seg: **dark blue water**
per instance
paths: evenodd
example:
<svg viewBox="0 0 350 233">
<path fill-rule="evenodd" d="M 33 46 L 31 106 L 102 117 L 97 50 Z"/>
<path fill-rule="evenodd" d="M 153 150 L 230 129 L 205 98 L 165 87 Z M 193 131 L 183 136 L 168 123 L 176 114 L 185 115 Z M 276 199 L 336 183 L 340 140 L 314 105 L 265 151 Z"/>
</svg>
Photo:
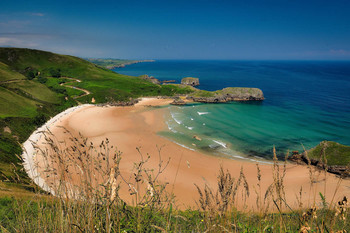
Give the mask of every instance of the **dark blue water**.
<svg viewBox="0 0 350 233">
<path fill-rule="evenodd" d="M 249 102 L 243 103 L 237 102 L 226 104 L 200 104 L 184 107 L 169 107 L 170 111 L 167 122 L 169 127 L 172 131 L 161 133 L 165 136 L 192 149 L 207 151 L 211 153 L 225 154 L 229 156 L 248 156 L 271 157 L 273 145 L 282 157 L 289 150 L 297 150 L 302 151 L 304 146 L 307 150 L 323 140 L 332 140 L 343 144 L 350 145 L 350 62 L 272 61 L 158 61 L 153 63 L 140 63 L 114 70 L 123 74 L 136 76 L 146 74 L 162 80 L 175 80 L 179 81 L 184 77 L 198 77 L 201 84 L 198 88 L 206 90 L 217 90 L 228 86 L 239 87 L 257 87 L 263 90 L 266 99 L 261 102 Z M 202 142 L 193 138 L 193 134 L 202 137 Z"/>
</svg>

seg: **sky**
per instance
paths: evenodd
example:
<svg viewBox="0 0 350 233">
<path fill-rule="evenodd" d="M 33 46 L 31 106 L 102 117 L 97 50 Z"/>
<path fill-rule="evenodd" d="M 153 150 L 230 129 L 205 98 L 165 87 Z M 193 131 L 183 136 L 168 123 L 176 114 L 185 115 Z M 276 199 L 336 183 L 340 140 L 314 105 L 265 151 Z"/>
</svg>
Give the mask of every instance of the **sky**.
<svg viewBox="0 0 350 233">
<path fill-rule="evenodd" d="M 102 58 L 149 59 L 222 59 L 245 60 L 350 60 L 350 0 L 344 0 L 190 0 L 146 0 L 100 1 L 50 0 L 41 1 L 31 0 L 0 0 L 0 47 L 22 47 L 38 49 L 83 57 Z"/>
</svg>

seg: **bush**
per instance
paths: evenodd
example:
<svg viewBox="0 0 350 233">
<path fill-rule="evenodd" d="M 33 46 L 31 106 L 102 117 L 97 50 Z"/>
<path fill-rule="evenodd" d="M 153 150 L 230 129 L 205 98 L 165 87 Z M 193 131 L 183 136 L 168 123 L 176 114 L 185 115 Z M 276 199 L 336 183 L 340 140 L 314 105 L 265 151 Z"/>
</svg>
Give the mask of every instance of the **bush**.
<svg viewBox="0 0 350 233">
<path fill-rule="evenodd" d="M 35 75 L 33 71 L 28 71 L 30 72 L 27 72 L 26 76 L 28 80 L 31 80 L 35 78 Z"/>
<path fill-rule="evenodd" d="M 45 77 L 39 76 L 38 79 L 39 82 L 43 84 L 47 82 L 48 79 Z"/>
<path fill-rule="evenodd" d="M 49 71 L 51 75 L 51 76 L 57 78 L 61 77 L 61 71 L 58 67 L 58 69 L 52 68 L 51 67 Z"/>
</svg>

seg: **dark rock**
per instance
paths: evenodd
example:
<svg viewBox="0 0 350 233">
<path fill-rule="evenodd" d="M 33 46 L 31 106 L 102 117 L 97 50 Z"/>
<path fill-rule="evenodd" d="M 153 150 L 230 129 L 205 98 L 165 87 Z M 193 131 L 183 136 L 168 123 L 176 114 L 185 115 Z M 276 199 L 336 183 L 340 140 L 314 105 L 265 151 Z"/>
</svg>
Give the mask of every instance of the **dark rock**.
<svg viewBox="0 0 350 233">
<path fill-rule="evenodd" d="M 337 165 L 333 165 L 329 166 L 324 163 L 323 162 L 316 159 L 310 158 L 308 157 L 306 153 L 298 154 L 296 154 L 292 153 L 294 154 L 290 157 L 288 159 L 299 164 L 309 164 L 314 166 L 322 170 L 326 170 L 327 172 L 332 173 L 338 175 L 342 177 L 350 177 L 350 170 L 348 166 Z"/>
<path fill-rule="evenodd" d="M 184 100 L 180 99 L 173 99 L 175 100 L 171 103 L 169 104 L 174 105 L 186 105 L 186 102 Z"/>
</svg>

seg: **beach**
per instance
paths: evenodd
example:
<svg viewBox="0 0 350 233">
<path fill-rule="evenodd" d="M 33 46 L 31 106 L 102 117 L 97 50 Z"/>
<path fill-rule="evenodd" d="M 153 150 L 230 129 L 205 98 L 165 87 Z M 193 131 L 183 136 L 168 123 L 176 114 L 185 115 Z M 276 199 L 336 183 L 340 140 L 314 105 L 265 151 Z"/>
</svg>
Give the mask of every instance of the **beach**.
<svg viewBox="0 0 350 233">
<path fill-rule="evenodd" d="M 272 173 L 273 169 L 272 165 L 263 163 L 259 164 L 261 176 L 261 187 L 258 186 L 258 175 L 256 163 L 243 160 L 237 160 L 212 156 L 188 149 L 176 144 L 156 133 L 167 129 L 164 116 L 168 108 L 158 108 L 158 106 L 170 104 L 173 99 L 144 98 L 134 106 L 118 107 L 108 106 L 102 107 L 91 105 L 83 105 L 69 109 L 53 118 L 34 133 L 23 145 L 27 152 L 23 155 L 27 172 L 36 183 L 45 190 L 54 194 L 53 190 L 49 187 L 46 176 L 43 172 L 43 159 L 37 152 L 30 141 L 36 143 L 40 146 L 44 146 L 43 139 L 38 132 L 48 129 L 60 140 L 66 140 L 67 135 L 63 133 L 62 126 L 75 135 L 81 134 L 96 145 L 107 138 L 110 145 L 114 145 L 121 153 L 120 172 L 125 177 L 131 177 L 134 164 L 140 161 L 139 150 L 145 158 L 149 155 L 149 159 L 145 167 L 157 169 L 161 158 L 164 166 L 169 159 L 169 163 L 163 172 L 158 177 L 160 182 L 167 183 L 167 191 L 174 194 L 176 198 L 176 207 L 183 209 L 190 207 L 195 207 L 199 197 L 195 184 L 201 187 L 207 185 L 216 191 L 217 186 L 217 178 L 221 166 L 230 172 L 237 180 L 242 170 L 249 185 L 249 196 L 244 204 L 239 196 L 237 206 L 243 209 L 256 210 L 256 203 L 257 195 L 264 195 L 266 191 L 273 182 L 274 178 Z M 350 180 L 342 180 L 339 185 L 339 178 L 331 174 L 326 175 L 315 170 L 312 175 L 313 183 L 311 188 L 309 169 L 305 166 L 287 163 L 284 184 L 285 195 L 289 206 L 294 209 L 300 207 L 298 199 L 301 188 L 301 201 L 306 205 L 310 205 L 315 201 L 320 204 L 320 191 L 329 201 L 332 199 L 337 200 L 344 196 L 350 196 Z M 120 197 L 129 204 L 133 204 L 133 198 L 130 194 L 128 186 L 124 184 L 119 191 Z M 280 163 L 281 173 L 284 165 Z"/>
</svg>

